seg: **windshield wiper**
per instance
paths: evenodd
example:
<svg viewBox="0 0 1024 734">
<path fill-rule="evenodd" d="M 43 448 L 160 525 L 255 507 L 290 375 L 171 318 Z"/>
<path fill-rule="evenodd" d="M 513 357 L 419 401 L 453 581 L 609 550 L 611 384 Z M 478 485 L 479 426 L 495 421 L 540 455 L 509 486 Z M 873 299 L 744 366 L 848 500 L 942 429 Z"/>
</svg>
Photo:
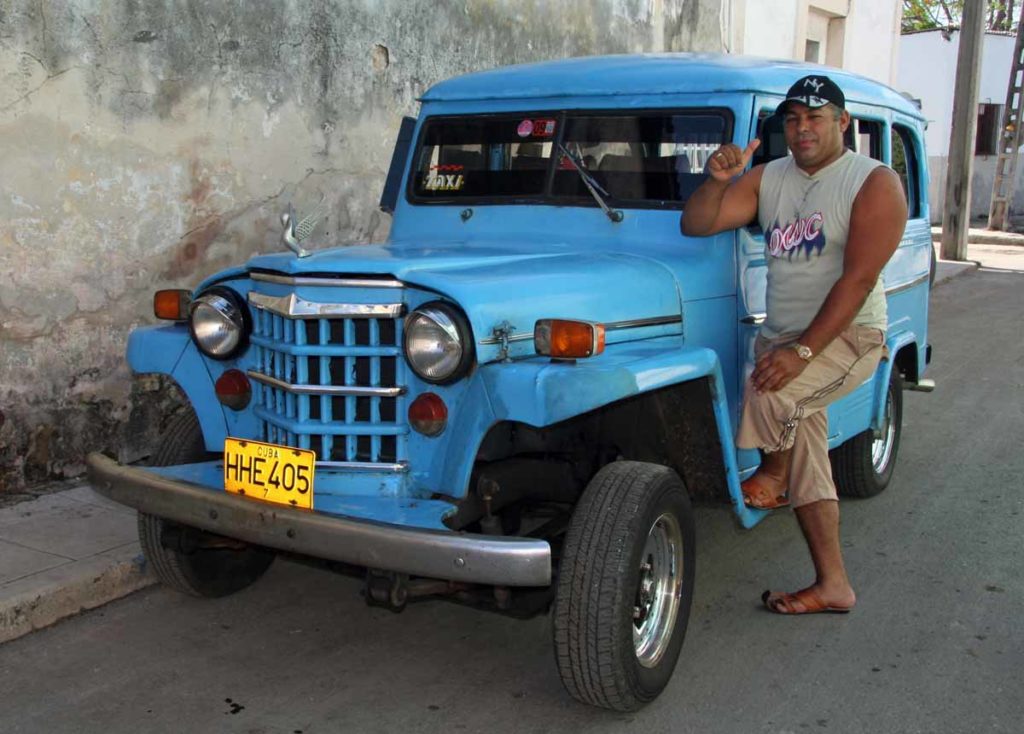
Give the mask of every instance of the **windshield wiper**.
<svg viewBox="0 0 1024 734">
<path fill-rule="evenodd" d="M 559 143 L 559 148 L 564 156 L 568 159 L 578 173 L 581 179 L 606 216 L 613 222 L 622 222 L 623 212 L 611 209 L 606 202 L 606 198 L 610 198 L 610 194 L 586 171 L 579 153 L 575 154 L 571 153 L 563 143 Z"/>
</svg>

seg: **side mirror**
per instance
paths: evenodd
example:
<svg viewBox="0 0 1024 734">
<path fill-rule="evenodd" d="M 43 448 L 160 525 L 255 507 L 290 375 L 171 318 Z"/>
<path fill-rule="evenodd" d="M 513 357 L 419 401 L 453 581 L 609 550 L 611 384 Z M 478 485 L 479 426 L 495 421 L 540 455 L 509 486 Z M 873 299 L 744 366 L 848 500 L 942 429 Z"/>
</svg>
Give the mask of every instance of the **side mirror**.
<svg viewBox="0 0 1024 734">
<path fill-rule="evenodd" d="M 405 115 L 402 119 L 392 158 L 378 207 L 386 213 L 393 214 L 399 197 L 402 177 L 412 142 L 416 119 Z"/>
</svg>

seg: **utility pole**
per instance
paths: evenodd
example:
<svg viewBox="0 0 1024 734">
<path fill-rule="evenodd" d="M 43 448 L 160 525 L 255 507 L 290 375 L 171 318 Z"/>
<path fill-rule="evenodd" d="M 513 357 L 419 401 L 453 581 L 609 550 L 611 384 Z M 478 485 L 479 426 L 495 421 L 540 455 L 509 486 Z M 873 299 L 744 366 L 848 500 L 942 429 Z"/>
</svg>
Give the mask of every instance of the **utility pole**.
<svg viewBox="0 0 1024 734">
<path fill-rule="evenodd" d="M 959 37 L 958 58 L 954 92 L 954 102 L 942 227 L 941 251 L 943 259 L 962 261 L 966 260 L 967 240 L 970 221 L 970 199 L 971 177 L 977 122 L 977 101 L 981 51 L 984 27 L 984 0 L 965 0 Z"/>
</svg>

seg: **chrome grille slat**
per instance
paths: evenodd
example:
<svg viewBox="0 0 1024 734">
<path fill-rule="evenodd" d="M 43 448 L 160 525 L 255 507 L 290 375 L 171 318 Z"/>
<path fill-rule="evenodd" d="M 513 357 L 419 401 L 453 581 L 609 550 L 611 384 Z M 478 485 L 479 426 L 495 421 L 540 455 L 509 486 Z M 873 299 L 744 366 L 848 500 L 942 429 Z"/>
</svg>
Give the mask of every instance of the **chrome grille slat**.
<svg viewBox="0 0 1024 734">
<path fill-rule="evenodd" d="M 247 370 L 255 390 L 255 410 L 262 440 L 314 450 L 323 468 L 345 468 L 355 471 L 407 472 L 406 439 L 408 432 L 403 407 L 405 365 L 401 357 L 402 303 L 381 304 L 352 302 L 313 303 L 293 293 L 270 295 L 254 291 L 249 294 L 254 327 L 251 341 L 257 351 L 254 369 Z M 281 286 L 281 281 L 267 281 Z"/>
<path fill-rule="evenodd" d="M 392 423 L 386 424 L 373 424 L 366 422 L 346 422 L 317 425 L 316 429 L 321 433 L 337 436 L 396 436 L 405 435 L 408 431 L 408 427 L 403 424 Z M 258 405 L 254 412 L 263 420 L 277 427 L 280 433 L 285 436 L 295 433 L 299 433 L 309 428 L 309 424 L 303 425 L 295 419 L 270 411 Z"/>
<path fill-rule="evenodd" d="M 318 347 L 311 345 L 302 346 L 284 343 L 258 335 L 252 335 L 251 342 L 255 345 L 281 351 L 282 355 L 287 354 L 294 356 L 310 356 L 317 354 L 328 356 L 401 356 L 401 347 L 380 347 L 376 349 L 370 347 L 354 346 L 342 346 L 330 345 L 323 347 Z"/>
<path fill-rule="evenodd" d="M 254 380 L 298 395 L 348 395 L 368 397 L 397 397 L 405 392 L 405 387 L 375 387 L 353 386 L 315 385 L 307 383 L 308 376 L 301 373 L 298 377 L 301 382 L 291 383 L 277 379 L 273 377 L 254 370 L 247 370 L 248 376 Z M 304 363 L 307 358 L 303 358 L 301 363 L 304 368 Z"/>
<path fill-rule="evenodd" d="M 351 318 L 379 318 L 390 319 L 400 317 L 404 311 L 404 304 L 347 304 L 312 302 L 297 296 L 293 293 L 286 296 L 272 296 L 250 291 L 248 299 L 253 307 L 292 319 Z"/>
</svg>

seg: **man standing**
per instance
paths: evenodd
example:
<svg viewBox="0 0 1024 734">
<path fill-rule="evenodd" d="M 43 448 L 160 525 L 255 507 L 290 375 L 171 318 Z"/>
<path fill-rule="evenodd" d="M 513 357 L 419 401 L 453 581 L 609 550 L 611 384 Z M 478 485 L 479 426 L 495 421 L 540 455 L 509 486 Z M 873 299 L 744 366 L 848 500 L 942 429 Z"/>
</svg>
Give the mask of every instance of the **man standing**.
<svg viewBox="0 0 1024 734">
<path fill-rule="evenodd" d="M 741 485 L 746 504 L 767 510 L 792 505 L 817 573 L 813 585 L 794 593 L 765 592 L 762 598 L 769 610 L 782 614 L 850 611 L 857 600 L 844 566 L 840 545 L 838 499 L 828 459 L 827 405 L 856 388 L 875 371 L 884 349 L 886 302 L 880 274 L 900 242 L 907 217 L 906 199 L 899 179 L 889 167 L 844 148 L 843 134 L 851 123 L 842 90 L 826 76 L 815 74 L 797 80 L 775 112 L 784 116 L 785 139 L 791 155 L 743 172 L 760 141 L 755 139 L 744 149 L 726 143 L 711 156 L 709 177 L 688 201 L 680 223 L 683 234 L 705 236 L 747 225 L 757 217 L 765 234 L 768 267 L 767 317 L 755 344 L 756 363 L 745 390 L 743 413 L 736 441 L 739 448 L 760 448 L 762 466 Z"/>
</svg>

